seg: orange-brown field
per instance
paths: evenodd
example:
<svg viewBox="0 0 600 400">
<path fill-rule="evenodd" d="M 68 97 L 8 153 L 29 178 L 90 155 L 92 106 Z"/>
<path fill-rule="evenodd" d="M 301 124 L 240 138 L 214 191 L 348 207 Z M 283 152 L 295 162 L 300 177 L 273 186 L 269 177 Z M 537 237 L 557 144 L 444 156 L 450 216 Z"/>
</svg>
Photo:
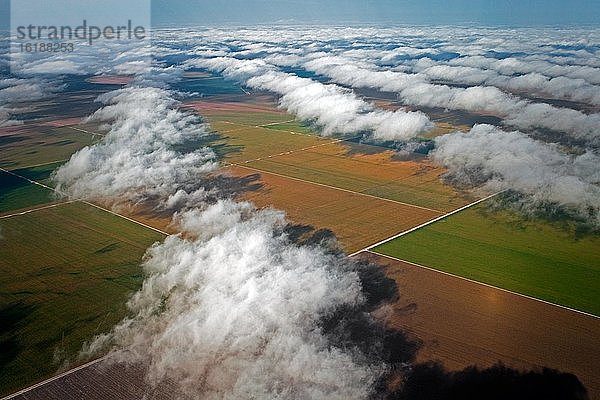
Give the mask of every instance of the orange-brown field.
<svg viewBox="0 0 600 400">
<path fill-rule="evenodd" d="M 260 207 L 272 206 L 286 211 L 288 218 L 295 223 L 308 224 L 317 229 L 331 229 L 348 252 L 357 251 L 373 243 L 441 215 L 436 212 L 352 193 L 267 173 L 261 173 L 261 181 L 263 186 L 260 190 L 246 193 L 244 198 L 253 202 Z M 232 175 L 241 177 L 254 174 L 254 170 L 243 167 L 229 167 L 226 171 Z"/>
<path fill-rule="evenodd" d="M 95 76 L 87 79 L 88 82 L 96 84 L 124 85 L 130 83 L 134 79 L 130 76 L 118 75 L 105 75 L 101 76 Z"/>
<path fill-rule="evenodd" d="M 234 101 L 237 97 L 230 96 L 223 98 L 223 101 L 216 101 L 213 99 L 210 101 L 202 101 L 198 100 L 185 103 L 185 107 L 191 108 L 196 111 L 201 115 L 206 116 L 210 116 L 213 114 L 219 114 L 225 112 L 243 112 L 266 113 L 271 113 L 286 114 L 285 112 L 277 108 L 270 99 L 272 98 L 265 96 L 255 97 L 252 102 L 246 102 Z"/>
<path fill-rule="evenodd" d="M 409 331 L 425 343 L 418 356 L 418 361 L 440 360 L 450 369 L 461 369 L 469 365 L 489 366 L 499 361 L 516 368 L 535 368 L 548 367 L 575 374 L 587 388 L 591 399 L 600 398 L 600 376 L 597 371 L 600 358 L 600 319 L 577 313 L 490 287 L 370 253 L 363 253 L 358 257 L 364 257 L 383 265 L 388 276 L 396 280 L 400 291 L 400 300 L 395 304 L 388 321 L 389 325 Z"/>
<path fill-rule="evenodd" d="M 253 161 L 248 165 L 258 169 L 360 192 L 375 196 L 408 203 L 441 211 L 451 211 L 473 200 L 472 196 L 460 192 L 441 182 L 441 175 L 446 171 L 433 165 L 426 159 L 401 161 L 393 160 L 393 152 L 375 146 L 357 145 L 347 142 L 338 142 L 312 148 L 306 150 Z"/>
</svg>

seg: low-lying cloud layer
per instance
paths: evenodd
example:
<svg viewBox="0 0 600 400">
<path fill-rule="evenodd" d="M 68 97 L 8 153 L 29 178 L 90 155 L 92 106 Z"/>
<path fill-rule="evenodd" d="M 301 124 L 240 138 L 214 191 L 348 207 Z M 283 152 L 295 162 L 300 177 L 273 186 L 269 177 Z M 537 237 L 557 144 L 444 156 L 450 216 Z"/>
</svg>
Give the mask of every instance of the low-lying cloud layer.
<svg viewBox="0 0 600 400">
<path fill-rule="evenodd" d="M 250 88 L 274 92 L 281 96 L 280 105 L 285 109 L 303 119 L 311 122 L 318 126 L 324 135 L 341 134 L 358 134 L 365 132 L 373 139 L 378 140 L 405 141 L 431 129 L 433 125 L 425 115 L 419 112 L 391 111 L 377 109 L 371 104 L 361 99 L 351 92 L 335 85 L 325 85 L 314 80 L 279 71 L 272 66 L 259 60 L 241 60 L 234 58 L 215 57 L 204 60 L 196 60 L 188 64 L 198 67 L 203 67 L 223 74 L 228 77 L 239 81 Z"/>
<path fill-rule="evenodd" d="M 599 226 L 597 195 L 600 180 L 594 170 L 600 146 L 600 115 L 597 110 L 600 77 L 599 32 L 569 31 L 573 38 L 568 41 L 549 31 L 504 30 L 493 34 L 484 29 L 466 32 L 458 28 L 442 28 L 425 31 L 417 29 L 336 28 L 305 28 L 267 29 L 257 27 L 228 32 L 218 29 L 208 29 L 191 41 L 197 45 L 186 65 L 209 69 L 256 89 L 267 90 L 280 95 L 281 106 L 303 119 L 315 121 L 324 134 L 371 131 L 373 140 L 407 141 L 430 127 L 421 114 L 391 112 L 367 106 L 351 88 L 366 89 L 396 94 L 401 102 L 416 108 L 434 108 L 471 113 L 473 119 L 492 116 L 500 121 L 497 127 L 476 126 L 468 135 L 452 134 L 435 139 L 434 159 L 449 170 L 448 180 L 461 185 L 469 183 L 496 190 L 511 189 L 526 194 L 533 207 L 548 203 L 575 210 L 577 215 L 595 226 Z M 537 42 L 522 41 L 520 37 L 545 37 Z M 328 80 L 349 88 L 321 83 Z M 512 127 L 518 128 L 521 132 L 504 131 Z M 307 73 L 311 78 L 297 76 Z M 513 169 L 507 161 L 513 160 Z"/>
<path fill-rule="evenodd" d="M 107 93 L 98 99 L 106 105 L 90 117 L 89 121 L 109 123 L 109 131 L 99 144 L 86 147 L 74 154 L 69 161 L 55 172 L 54 178 L 57 183 L 57 190 L 73 198 L 104 200 L 120 199 L 135 203 L 154 197 L 166 207 L 174 203 L 205 196 L 202 188 L 188 191 L 198 178 L 215 169 L 217 165 L 215 153 L 208 147 L 194 148 L 188 152 L 179 150 L 188 142 L 193 142 L 206 136 L 208 132 L 197 116 L 182 111 L 176 108 L 177 103 L 165 89 L 147 87 L 132 87 Z"/>
<path fill-rule="evenodd" d="M 505 30 L 493 33 L 485 29 L 435 28 L 426 31 L 416 28 L 381 29 L 373 28 L 268 28 L 238 29 L 233 33 L 218 29 L 209 29 L 192 42 L 197 42 L 195 54 L 203 57 L 226 56 L 265 62 L 274 65 L 298 67 L 327 77 L 336 83 L 355 88 L 368 88 L 397 94 L 405 104 L 423 107 L 439 107 L 454 110 L 491 114 L 502 118 L 505 125 L 524 130 L 540 129 L 554 131 L 576 139 L 596 148 L 600 146 L 597 129 L 600 122 L 597 106 L 600 100 L 600 64 L 598 56 L 598 31 L 572 31 L 558 36 L 553 30 Z M 590 106 L 586 112 L 577 109 L 582 105 L 557 102 L 553 99 L 581 102 Z"/>
<path fill-rule="evenodd" d="M 29 102 L 46 99 L 50 97 L 55 93 L 62 89 L 61 83 L 39 78 L 24 79 L 13 77 L 7 77 L 0 80 L 0 127 L 5 126 L 22 124 L 24 122 L 13 117 L 29 110 Z"/>
<path fill-rule="evenodd" d="M 149 250 L 144 266 L 146 277 L 143 288 L 127 303 L 132 315 L 117 326 L 111 334 L 98 337 L 89 350 L 109 344 L 119 349 L 114 354 L 117 360 L 149 364 L 148 382 L 154 385 L 168 378 L 179 382 L 187 394 L 203 398 L 366 399 L 382 368 L 357 362 L 352 354 L 330 346 L 319 325 L 321 319 L 342 306 L 353 306 L 362 301 L 361 285 L 356 274 L 342 257 L 325 253 L 317 247 L 301 247 L 290 243 L 283 231 L 285 223 L 282 213 L 269 209 L 258 211 L 251 204 L 220 201 L 203 211 L 191 210 L 179 216 L 180 224 L 199 237 L 196 241 L 173 236 Z"/>
<path fill-rule="evenodd" d="M 447 85 L 430 83 L 427 74 L 412 74 L 404 72 L 378 69 L 375 65 L 361 66 L 364 62 L 355 63 L 353 60 L 337 56 L 333 57 L 318 53 L 309 55 L 299 64 L 308 70 L 327 76 L 337 83 L 357 88 L 372 88 L 397 94 L 401 100 L 411 105 L 493 114 L 503 118 L 505 124 L 522 129 L 542 128 L 562 132 L 588 142 L 596 147 L 600 146 L 597 129 L 600 124 L 600 114 L 587 115 L 579 111 L 566 108 L 557 107 L 544 103 L 534 103 L 504 92 L 495 86 L 474 86 L 466 88 L 452 87 Z M 454 80 L 449 73 L 446 79 L 450 82 L 464 83 L 459 80 Z M 597 95 L 600 88 L 596 88 L 592 92 Z M 567 86 L 564 90 L 571 91 Z"/>
<path fill-rule="evenodd" d="M 514 190 L 530 195 L 532 203 L 554 203 L 576 209 L 580 217 L 594 225 L 600 226 L 600 168 L 600 157 L 591 151 L 578 155 L 565 154 L 556 146 L 539 142 L 520 132 L 506 132 L 489 125 L 476 125 L 470 132 L 444 135 L 435 139 L 436 147 L 432 154 L 433 160 L 449 169 L 447 177 L 452 183 L 470 187 L 485 184 L 491 191 Z"/>
<path fill-rule="evenodd" d="M 166 380 L 177 382 L 191 398 L 367 398 L 381 388 L 381 380 L 390 367 L 382 356 L 372 356 L 384 346 L 377 341 L 361 347 L 338 334 L 358 309 L 368 321 L 366 285 L 354 262 L 320 244 L 297 244 L 291 240 L 283 213 L 271 209 L 257 210 L 253 205 L 216 197 L 220 192 L 203 181 L 218 165 L 217 153 L 203 143 L 210 133 L 199 118 L 178 108 L 176 94 L 168 89 L 186 67 L 212 70 L 251 88 L 276 93 L 283 108 L 318 127 L 324 135 L 364 136 L 379 141 L 407 141 L 431 129 L 433 124 L 422 111 L 384 110 L 358 96 L 351 88 L 366 88 L 397 93 L 402 101 L 412 106 L 437 107 L 500 115 L 505 123 L 526 130 L 549 129 L 581 140 L 571 149 L 537 139 L 529 132 L 507 132 L 498 127 L 477 124 L 469 133 L 453 133 L 436 138 L 432 159 L 448 169 L 447 180 L 462 186 L 483 186 L 489 190 L 513 189 L 529 195 L 532 204 L 551 203 L 570 208 L 592 224 L 599 225 L 598 114 L 523 99 L 509 90 L 534 89 L 558 97 L 598 104 L 593 90 L 599 82 L 598 31 L 572 33 L 575 39 L 563 44 L 557 36 L 541 37 L 539 46 L 519 41 L 520 31 L 426 29 L 328 28 L 307 30 L 293 27 L 276 29 L 158 31 L 156 53 L 160 58 L 182 60 L 147 66 L 141 59 L 148 55 L 147 49 L 134 49 L 103 64 L 62 57 L 22 65 L 24 73 L 119 73 L 135 75 L 134 85 L 99 97 L 104 106 L 89 119 L 106 125 L 107 132 L 100 142 L 79 151 L 53 175 L 59 191 L 68 196 L 116 204 L 149 202 L 163 210 L 176 211 L 175 225 L 181 232 L 150 248 L 143 264 L 146 277 L 142 288 L 128 301 L 130 315 L 110 331 L 87 344 L 86 355 L 110 349 L 109 359 L 148 366 L 147 380 L 152 387 Z M 43 98 L 48 91 L 36 84 L 12 77 L 0 85 L 0 123 L 10 124 L 12 107 L 23 101 Z M 309 69 L 350 88 L 299 75 Z M 301 66 L 303 71 L 289 72 L 284 66 Z M 185 51 L 177 47 L 186 34 Z M 60 87 L 60 77 L 48 87 Z M 397 357 L 398 365 L 412 359 Z"/>
<path fill-rule="evenodd" d="M 131 314 L 110 332 L 95 339 L 86 349 L 87 355 L 109 349 L 112 361 L 145 365 L 148 369 L 147 380 L 152 388 L 166 380 L 177 381 L 182 391 L 191 397 L 214 398 L 254 398 L 275 397 L 291 399 L 318 398 L 358 399 L 367 397 L 386 366 L 372 363 L 358 351 L 334 347 L 321 328 L 321 320 L 343 307 L 358 307 L 364 300 L 360 280 L 350 260 L 319 245 L 295 245 L 288 238 L 284 214 L 272 209 L 258 210 L 248 203 L 223 199 L 213 202 L 204 195 L 210 188 L 201 187 L 174 202 L 191 182 L 201 181 L 214 167 L 215 155 L 208 147 L 186 154 L 176 152 L 171 148 L 207 134 L 197 118 L 179 111 L 169 92 L 155 88 L 132 87 L 101 96 L 105 106 L 92 116 L 91 120 L 108 122 L 111 130 L 99 143 L 81 150 L 53 176 L 60 190 L 75 198 L 108 200 L 115 199 L 139 202 L 150 199 L 162 205 L 179 210 L 174 221 L 185 236 L 175 235 L 149 249 L 144 266 L 146 277 L 142 289 L 127 302 Z"/>
</svg>

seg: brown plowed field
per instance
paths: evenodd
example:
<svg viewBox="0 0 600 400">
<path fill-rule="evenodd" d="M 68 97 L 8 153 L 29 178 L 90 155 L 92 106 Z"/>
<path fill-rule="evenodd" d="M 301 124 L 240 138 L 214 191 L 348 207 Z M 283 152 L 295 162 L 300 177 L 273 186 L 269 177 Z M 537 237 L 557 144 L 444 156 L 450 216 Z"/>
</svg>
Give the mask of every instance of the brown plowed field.
<svg viewBox="0 0 600 400">
<path fill-rule="evenodd" d="M 145 369 L 141 366 L 132 367 L 119 364 L 115 364 L 102 361 L 94 363 L 26 391 L 11 398 L 17 400 L 69 400 L 74 399 L 101 400 L 146 399 L 151 400 L 181 398 L 181 394 L 177 394 L 177 386 L 170 382 L 163 383 L 158 387 L 152 388 L 144 380 Z"/>
<path fill-rule="evenodd" d="M 366 257 L 384 266 L 388 276 L 396 280 L 400 291 L 400 301 L 394 305 L 394 312 L 388 321 L 391 326 L 409 331 L 425 342 L 418 356 L 418 361 L 440 360 L 450 369 L 460 369 L 473 364 L 484 367 L 500 361 L 511 367 L 522 368 L 547 367 L 575 374 L 587 388 L 591 399 L 600 399 L 600 376 L 598 368 L 600 357 L 600 319 L 577 313 L 490 287 L 370 253 L 362 253 L 359 257 Z"/>
</svg>

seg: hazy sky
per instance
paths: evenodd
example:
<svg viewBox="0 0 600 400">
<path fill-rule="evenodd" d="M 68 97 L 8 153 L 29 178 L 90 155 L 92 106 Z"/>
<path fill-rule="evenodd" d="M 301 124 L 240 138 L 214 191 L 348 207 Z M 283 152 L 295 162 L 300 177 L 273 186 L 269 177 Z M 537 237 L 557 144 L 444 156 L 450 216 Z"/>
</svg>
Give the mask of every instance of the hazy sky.
<svg viewBox="0 0 600 400">
<path fill-rule="evenodd" d="M 153 0 L 153 24 L 159 25 L 164 24 L 190 23 L 205 24 L 236 23 L 303 22 L 325 23 L 348 22 L 371 23 L 425 24 L 451 24 L 474 23 L 485 25 L 561 25 L 600 24 L 600 0 L 421 0 L 244 0 Z"/>
<path fill-rule="evenodd" d="M 459 24 L 535 26 L 540 25 L 600 25 L 600 0 L 423 0 L 148 0 L 152 5 L 153 25 L 180 25 L 184 24 L 217 25 L 226 23 L 241 24 L 250 24 L 280 22 L 319 23 L 346 23 L 351 22 L 366 23 L 427 24 Z M 0 28 L 8 27 L 9 0 L 0 0 Z M 51 2 L 58 9 L 62 8 L 67 15 L 74 3 L 88 0 L 58 0 Z"/>
</svg>

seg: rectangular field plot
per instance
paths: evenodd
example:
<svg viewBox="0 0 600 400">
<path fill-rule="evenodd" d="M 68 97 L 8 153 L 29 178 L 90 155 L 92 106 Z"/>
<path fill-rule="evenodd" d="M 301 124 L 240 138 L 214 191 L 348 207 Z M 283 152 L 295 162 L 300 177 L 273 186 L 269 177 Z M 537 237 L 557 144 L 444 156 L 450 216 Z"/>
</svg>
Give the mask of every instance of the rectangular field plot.
<svg viewBox="0 0 600 400">
<path fill-rule="evenodd" d="M 194 101 L 185 103 L 184 107 L 195 111 L 211 123 L 220 121 L 224 121 L 251 126 L 258 126 L 268 124 L 284 124 L 293 121 L 294 117 L 278 108 L 273 98 L 269 96 L 254 96 L 250 97 L 245 94 L 241 96 L 231 96 L 214 98 L 209 101 Z"/>
<path fill-rule="evenodd" d="M 441 182 L 441 175 L 446 171 L 433 165 L 424 158 L 407 161 L 394 160 L 394 151 L 381 147 L 306 134 L 311 131 L 287 113 L 273 114 L 276 109 L 271 98 L 263 98 L 253 97 L 244 101 L 230 101 L 232 100 L 195 102 L 185 105 L 196 110 L 207 119 L 212 129 L 222 135 L 222 145 L 230 148 L 225 157 L 226 162 L 250 166 L 259 170 L 270 172 L 406 203 L 442 212 L 453 210 L 468 203 L 475 198 L 471 194 L 461 192 Z M 283 122 L 270 122 L 277 117 Z"/>
<path fill-rule="evenodd" d="M 432 211 L 330 188 L 266 173 L 261 173 L 262 189 L 247 193 L 244 197 L 261 207 L 271 206 L 285 211 L 289 219 L 295 223 L 310 225 L 317 229 L 331 229 L 348 252 L 354 252 L 371 244 L 441 215 Z M 240 177 L 256 173 L 255 171 L 240 167 L 230 167 L 225 170 L 234 175 Z"/>
<path fill-rule="evenodd" d="M 34 165 L 68 159 L 76 151 L 95 142 L 98 137 L 83 131 L 88 129 L 84 126 L 53 126 L 37 124 L 31 124 L 2 133 L 0 131 L 0 167 L 7 169 L 16 169 Z"/>
<path fill-rule="evenodd" d="M 276 130 L 284 131 L 292 133 L 315 134 L 313 130 L 309 127 L 304 124 L 300 121 L 296 120 L 280 123 L 274 123 L 267 125 L 262 125 L 266 128 Z"/>
<path fill-rule="evenodd" d="M 47 377 L 57 371 L 67 359 L 73 360 L 85 342 L 95 335 L 108 330 L 125 315 L 125 301 L 130 293 L 138 288 L 142 281 L 140 261 L 147 247 L 162 238 L 160 234 L 90 206 L 80 203 L 71 203 L 0 220 L 0 313 L 3 321 L 0 335 L 1 359 L 0 394 L 4 395 Z"/>
<path fill-rule="evenodd" d="M 575 233 L 542 221 L 529 221 L 509 211 L 489 211 L 482 205 L 457 214 L 375 248 L 374 251 L 503 288 L 594 314 L 600 316 L 600 235 L 575 237 Z"/>
<path fill-rule="evenodd" d="M 447 185 L 443 184 L 440 179 L 445 170 L 434 166 L 426 159 L 406 161 L 394 161 L 392 152 L 375 146 L 359 145 L 347 142 L 339 142 L 308 149 L 304 151 L 281 155 L 247 164 L 255 168 L 363 193 L 441 211 L 450 211 L 468 203 L 474 199 L 471 195 L 462 193 Z"/>
</svg>

